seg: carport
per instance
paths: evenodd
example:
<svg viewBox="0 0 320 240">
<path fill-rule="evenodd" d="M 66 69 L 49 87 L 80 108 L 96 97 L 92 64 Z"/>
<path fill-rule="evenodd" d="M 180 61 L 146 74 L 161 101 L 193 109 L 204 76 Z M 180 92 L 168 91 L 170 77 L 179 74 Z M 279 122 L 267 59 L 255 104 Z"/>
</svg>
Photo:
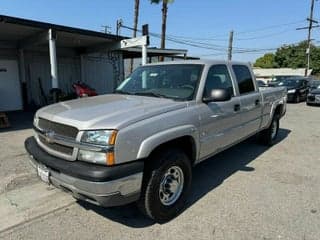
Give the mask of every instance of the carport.
<svg viewBox="0 0 320 240">
<path fill-rule="evenodd" d="M 114 43 L 121 41 L 124 37 L 92 31 L 12 17 L 0 15 L 0 111 L 22 110 L 31 105 L 36 106 L 41 106 L 49 103 L 53 101 L 52 90 L 60 88 L 66 95 L 72 91 L 72 83 L 79 81 L 87 83 L 94 88 L 101 94 L 111 92 L 114 88 L 123 79 L 123 62 L 121 52 L 110 48 Z"/>
</svg>

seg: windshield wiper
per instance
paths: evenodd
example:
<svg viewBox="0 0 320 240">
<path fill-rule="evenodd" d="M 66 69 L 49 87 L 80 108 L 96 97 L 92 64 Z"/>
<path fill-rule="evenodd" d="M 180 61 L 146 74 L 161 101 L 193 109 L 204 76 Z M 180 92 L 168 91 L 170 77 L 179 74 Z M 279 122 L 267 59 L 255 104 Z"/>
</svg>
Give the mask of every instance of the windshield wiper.
<svg viewBox="0 0 320 240">
<path fill-rule="evenodd" d="M 148 96 L 162 98 L 168 98 L 168 97 L 167 95 L 151 92 L 137 92 L 133 93 L 135 95 Z"/>
</svg>

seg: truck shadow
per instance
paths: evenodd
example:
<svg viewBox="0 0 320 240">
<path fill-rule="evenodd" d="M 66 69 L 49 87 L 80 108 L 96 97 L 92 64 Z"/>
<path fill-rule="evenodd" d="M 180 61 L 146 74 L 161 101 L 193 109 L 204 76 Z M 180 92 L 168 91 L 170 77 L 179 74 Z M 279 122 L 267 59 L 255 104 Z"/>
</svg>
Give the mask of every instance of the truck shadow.
<svg viewBox="0 0 320 240">
<path fill-rule="evenodd" d="M 191 193 L 187 201 L 187 205 L 184 211 L 188 211 L 188 208 L 194 204 L 209 192 L 216 188 L 221 184 L 229 177 L 238 171 L 250 172 L 256 170 L 253 168 L 246 165 L 255 160 L 259 156 L 269 149 L 269 147 L 258 144 L 256 139 L 253 137 L 232 147 L 197 165 L 193 171 L 193 179 Z M 134 204 L 119 207 L 107 208 L 99 207 L 85 202 L 79 201 L 80 206 L 87 210 L 93 211 L 98 214 L 113 221 L 115 221 L 130 227 L 137 228 L 147 227 L 155 223 L 151 220 L 142 215 Z M 276 143 L 277 144 L 285 139 L 289 135 L 291 131 L 287 129 L 279 129 L 278 139 Z"/>
</svg>

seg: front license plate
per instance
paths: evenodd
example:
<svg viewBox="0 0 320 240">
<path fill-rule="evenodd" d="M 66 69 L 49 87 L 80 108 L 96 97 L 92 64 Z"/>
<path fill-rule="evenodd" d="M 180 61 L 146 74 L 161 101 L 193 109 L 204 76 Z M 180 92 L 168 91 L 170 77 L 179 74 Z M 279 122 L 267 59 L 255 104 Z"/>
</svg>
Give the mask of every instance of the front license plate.
<svg viewBox="0 0 320 240">
<path fill-rule="evenodd" d="M 49 171 L 46 167 L 42 165 L 38 165 L 37 167 L 37 171 L 38 175 L 42 181 L 43 181 L 49 184 L 50 183 L 49 178 Z"/>
</svg>

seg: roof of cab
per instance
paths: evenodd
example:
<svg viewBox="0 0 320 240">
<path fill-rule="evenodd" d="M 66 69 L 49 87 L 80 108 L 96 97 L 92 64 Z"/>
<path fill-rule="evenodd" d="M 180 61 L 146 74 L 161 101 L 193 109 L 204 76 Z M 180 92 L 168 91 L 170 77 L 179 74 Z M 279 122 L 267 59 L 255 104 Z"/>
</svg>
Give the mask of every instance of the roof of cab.
<svg viewBox="0 0 320 240">
<path fill-rule="evenodd" d="M 156 65 L 165 65 L 182 64 L 198 64 L 207 65 L 222 64 L 226 64 L 228 63 L 246 65 L 250 65 L 250 63 L 248 62 L 231 61 L 223 60 L 216 60 L 202 59 L 200 60 L 194 60 L 170 61 L 153 63 L 147 64 L 147 66 Z"/>
</svg>

